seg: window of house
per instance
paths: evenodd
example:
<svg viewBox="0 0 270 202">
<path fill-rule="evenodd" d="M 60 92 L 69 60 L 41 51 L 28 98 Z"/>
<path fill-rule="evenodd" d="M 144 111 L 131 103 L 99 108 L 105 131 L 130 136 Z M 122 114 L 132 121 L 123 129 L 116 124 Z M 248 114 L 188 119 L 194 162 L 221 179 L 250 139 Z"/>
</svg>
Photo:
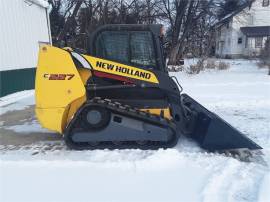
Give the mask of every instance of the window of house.
<svg viewBox="0 0 270 202">
<path fill-rule="evenodd" d="M 270 2 L 270 0 L 263 0 L 262 2 L 262 6 L 265 7 L 269 6 Z"/>
<path fill-rule="evenodd" d="M 239 37 L 238 40 L 238 44 L 242 44 L 242 37 Z"/>
<path fill-rule="evenodd" d="M 218 37 L 222 36 L 221 35 L 221 28 L 219 28 L 218 31 Z"/>
<path fill-rule="evenodd" d="M 249 44 L 249 38 L 247 36 L 245 39 L 245 48 L 248 48 Z"/>
<path fill-rule="evenodd" d="M 254 23 L 254 16 L 251 15 L 250 18 L 250 25 L 253 25 Z"/>
<path fill-rule="evenodd" d="M 262 44 L 263 38 L 261 37 L 256 37 L 255 40 L 255 48 L 262 48 Z"/>
</svg>

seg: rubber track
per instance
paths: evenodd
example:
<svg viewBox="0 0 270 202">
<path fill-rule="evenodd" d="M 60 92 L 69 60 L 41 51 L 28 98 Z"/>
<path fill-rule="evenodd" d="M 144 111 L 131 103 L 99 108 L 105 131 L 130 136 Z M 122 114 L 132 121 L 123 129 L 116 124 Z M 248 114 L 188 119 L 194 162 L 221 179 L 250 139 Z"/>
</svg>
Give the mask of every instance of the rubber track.
<svg viewBox="0 0 270 202">
<path fill-rule="evenodd" d="M 128 105 L 123 105 L 120 103 L 112 101 L 108 99 L 103 99 L 96 97 L 93 99 L 88 101 L 77 111 L 72 120 L 67 127 L 64 133 L 64 138 L 66 143 L 69 148 L 79 150 L 83 150 L 106 149 L 144 149 L 142 150 L 149 149 L 170 148 L 176 145 L 178 138 L 176 135 L 176 127 L 173 121 L 167 119 L 160 116 L 151 114 L 147 112 L 141 111 Z M 80 117 L 81 112 L 88 106 L 98 106 L 103 107 L 112 112 L 120 115 L 150 123 L 156 125 L 166 128 L 169 128 L 174 131 L 174 135 L 172 139 L 168 142 L 164 143 L 164 142 L 151 141 L 147 141 L 147 143 L 143 145 L 139 144 L 135 141 L 129 141 L 121 142 L 121 144 L 117 144 L 120 142 L 110 142 L 112 141 L 101 142 L 97 145 L 88 143 L 77 143 L 72 140 L 73 131 L 78 129 L 81 130 L 81 127 L 77 127 L 80 123 L 81 120 Z"/>
</svg>

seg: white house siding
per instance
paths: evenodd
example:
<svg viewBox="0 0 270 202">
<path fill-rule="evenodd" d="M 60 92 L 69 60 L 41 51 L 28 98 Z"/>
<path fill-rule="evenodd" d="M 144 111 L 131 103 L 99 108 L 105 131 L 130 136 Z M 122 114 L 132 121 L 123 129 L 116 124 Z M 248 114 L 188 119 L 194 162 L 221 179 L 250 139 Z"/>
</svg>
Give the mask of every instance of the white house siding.
<svg viewBox="0 0 270 202">
<path fill-rule="evenodd" d="M 269 26 L 270 24 L 270 5 L 267 7 L 263 7 L 262 5 L 262 1 L 264 0 L 256 0 L 252 5 L 252 6 L 249 12 L 251 13 L 253 17 L 250 25 L 252 26 L 256 25 L 257 26 Z"/>
<path fill-rule="evenodd" d="M 252 20 L 254 15 L 250 13 L 250 12 L 249 8 L 246 8 L 245 10 L 241 12 L 237 15 L 233 17 L 231 21 L 232 25 L 231 29 L 232 31 L 232 35 L 231 52 L 228 54 L 231 55 L 233 57 L 238 57 L 242 55 L 246 45 L 246 38 L 245 36 L 240 29 L 241 27 L 246 26 L 251 26 L 252 24 Z M 239 45 L 238 40 L 240 38 L 242 39 L 242 43 L 240 43 Z"/>
<path fill-rule="evenodd" d="M 217 54 L 220 55 L 226 55 L 230 53 L 231 51 L 231 45 L 230 47 L 231 42 L 231 38 L 232 32 L 230 28 L 227 28 L 231 26 L 231 23 L 229 23 L 227 27 L 227 25 L 223 26 L 221 26 L 217 33 L 219 38 L 219 40 L 217 46 Z"/>
<path fill-rule="evenodd" d="M 43 0 L 0 0 L 0 78 L 0 97 L 18 91 L 34 88 L 35 76 L 35 68 L 37 65 L 39 42 L 45 42 L 50 43 L 50 32 L 48 15 L 47 11 L 48 3 Z"/>
<path fill-rule="evenodd" d="M 262 5 L 262 1 L 264 0 L 256 0 L 252 5 L 251 9 L 247 12 L 251 15 L 249 23 L 241 25 L 244 26 L 251 26 L 249 27 L 256 26 L 270 26 L 270 5 L 267 7 L 263 7 Z M 247 45 L 243 47 L 243 55 L 246 56 L 254 56 L 260 53 L 261 48 L 256 48 L 255 45 L 255 38 L 249 38 L 246 40 L 248 44 Z M 265 36 L 263 39 L 263 45 L 267 39 Z"/>
<path fill-rule="evenodd" d="M 226 40 L 224 44 L 223 50 L 221 50 L 219 46 L 216 46 L 216 55 L 222 57 L 227 57 L 225 56 L 232 57 L 253 56 L 258 55 L 261 49 L 255 47 L 255 38 L 248 38 L 244 35 L 240 29 L 241 27 L 245 27 L 270 26 L 270 6 L 266 7 L 262 7 L 262 0 L 256 0 L 252 5 L 251 9 L 247 8 L 241 12 L 229 19 L 229 29 L 226 23 L 219 27 L 217 32 L 221 31 L 221 35 L 217 34 L 216 38 L 217 42 L 217 45 L 222 41 Z M 238 38 L 242 38 L 242 43 L 238 45 Z M 263 39 L 263 45 L 267 38 L 265 36 Z"/>
<path fill-rule="evenodd" d="M 45 42 L 50 42 L 50 33 L 47 18 L 47 9 L 41 6 L 31 2 L 24 0 L 0 0 L 0 30 L 1 28 L 0 37 L 0 65 L 1 71 L 36 67 L 37 62 L 38 46 L 38 41 Z"/>
</svg>

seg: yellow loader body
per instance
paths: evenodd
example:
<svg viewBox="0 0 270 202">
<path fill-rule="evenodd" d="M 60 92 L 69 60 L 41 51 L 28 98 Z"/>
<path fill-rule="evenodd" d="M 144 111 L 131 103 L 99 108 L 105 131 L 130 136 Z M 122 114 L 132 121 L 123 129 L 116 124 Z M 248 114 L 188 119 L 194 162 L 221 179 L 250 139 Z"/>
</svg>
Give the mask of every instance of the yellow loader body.
<svg viewBox="0 0 270 202">
<path fill-rule="evenodd" d="M 72 59 L 69 51 L 48 45 L 41 45 L 39 53 L 35 86 L 36 92 L 35 96 L 36 100 L 36 116 L 43 127 L 58 132 L 62 134 L 67 125 L 78 110 L 86 100 L 86 93 L 85 86 L 87 81 L 92 75 L 90 69 L 80 68 L 76 67 Z M 120 76 L 143 80 L 154 83 L 158 83 L 156 76 L 151 72 L 111 61 L 85 55 L 84 56 L 95 70 Z M 169 108 L 160 109 L 154 108 L 156 109 L 140 109 L 143 111 L 147 111 L 153 114 L 159 115 L 163 111 L 165 117 L 171 120 L 171 116 Z M 112 65 L 119 68 L 110 69 Z"/>
</svg>

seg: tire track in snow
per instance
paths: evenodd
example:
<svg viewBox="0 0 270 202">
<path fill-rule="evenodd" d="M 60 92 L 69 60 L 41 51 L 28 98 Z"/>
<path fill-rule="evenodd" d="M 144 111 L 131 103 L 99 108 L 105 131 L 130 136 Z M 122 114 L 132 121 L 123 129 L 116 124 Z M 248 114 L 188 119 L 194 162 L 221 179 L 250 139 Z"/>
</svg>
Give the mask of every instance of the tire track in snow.
<svg viewBox="0 0 270 202">
<path fill-rule="evenodd" d="M 207 181 L 204 190 L 203 188 L 202 197 L 202 202 L 218 202 L 250 202 L 257 201 L 260 185 L 262 180 L 264 176 L 267 172 L 267 168 L 261 165 L 254 163 L 246 163 L 240 162 L 234 159 L 228 159 L 224 162 L 215 162 L 210 169 L 211 171 L 208 182 Z"/>
<path fill-rule="evenodd" d="M 218 164 L 213 164 L 211 170 L 214 173 L 209 176 L 209 179 L 202 193 L 203 195 L 203 202 L 215 202 L 220 201 L 218 202 L 228 201 L 227 199 L 228 194 L 227 191 L 232 182 L 231 178 L 239 167 L 240 166 L 236 164 L 238 163 L 233 163 L 229 160 L 226 161 Z"/>
<path fill-rule="evenodd" d="M 239 202 L 244 201 L 242 202 L 251 201 L 249 202 L 257 201 L 261 184 L 265 174 L 266 174 L 267 168 L 261 165 L 253 163 L 245 164 L 247 163 L 240 163 L 240 168 L 236 174 L 235 179 L 232 184 L 229 190 L 228 195 L 228 201 L 231 202 L 235 201 Z"/>
</svg>

